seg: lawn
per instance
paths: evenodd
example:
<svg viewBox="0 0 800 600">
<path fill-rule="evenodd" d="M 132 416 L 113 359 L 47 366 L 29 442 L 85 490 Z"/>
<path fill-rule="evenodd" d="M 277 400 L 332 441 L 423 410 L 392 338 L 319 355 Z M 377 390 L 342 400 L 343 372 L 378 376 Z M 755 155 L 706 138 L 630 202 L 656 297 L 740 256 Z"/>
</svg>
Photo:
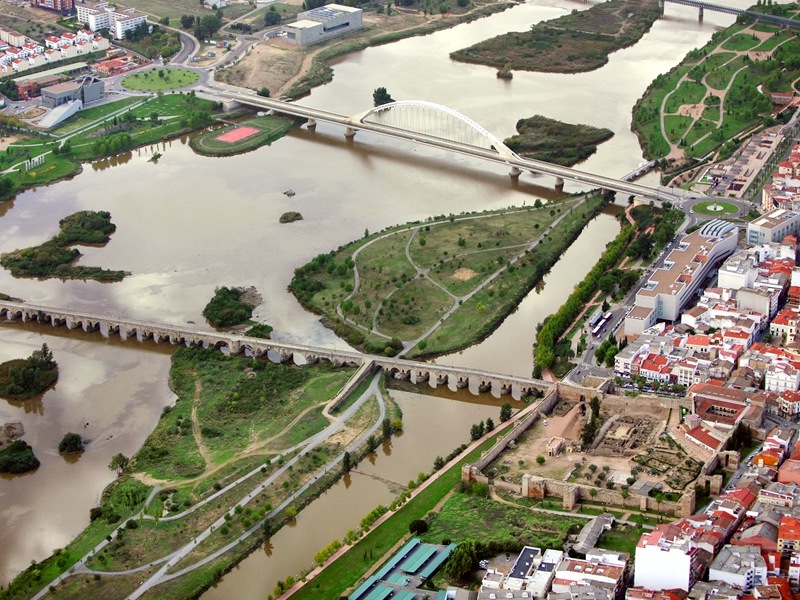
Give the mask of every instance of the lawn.
<svg viewBox="0 0 800 600">
<path fill-rule="evenodd" d="M 683 81 L 675 92 L 670 95 L 667 101 L 664 109 L 666 113 L 676 113 L 682 105 L 696 104 L 701 102 L 706 93 L 706 86 L 691 81 Z"/>
<path fill-rule="evenodd" d="M 714 201 L 710 202 L 704 202 L 693 205 L 692 210 L 700 214 L 712 216 L 721 216 L 729 214 L 734 214 L 738 212 L 738 208 L 734 205 L 730 203 L 721 201 Z M 719 207 L 716 211 L 713 207 Z"/>
<path fill-rule="evenodd" d="M 725 50 L 734 51 L 745 51 L 755 47 L 760 43 L 759 39 L 754 35 L 749 35 L 741 33 L 733 35 L 724 42 L 721 47 Z"/>
<path fill-rule="evenodd" d="M 478 497 L 464 493 L 456 493 L 449 498 L 430 523 L 428 532 L 422 536 L 424 541 L 439 544 L 445 539 L 449 539 L 456 543 L 469 539 L 485 542 L 510 542 L 544 548 L 561 548 L 571 529 L 574 534 L 586 523 L 585 519 L 568 517 L 512 506 L 487 498 Z"/>
<path fill-rule="evenodd" d="M 195 83 L 199 80 L 199 75 L 194 72 L 177 68 L 164 68 L 137 72 L 124 78 L 120 84 L 126 89 L 134 91 L 150 92 L 167 91 L 182 88 Z"/>
<path fill-rule="evenodd" d="M 207 457 L 216 464 L 226 463 L 247 447 L 254 447 L 283 432 L 302 411 L 332 399 L 352 374 L 353 369 L 324 366 L 300 367 L 280 365 L 237 357 L 227 357 L 214 350 L 189 350 L 181 348 L 173 354 L 171 374 L 172 385 L 178 395 L 174 408 L 164 414 L 136 457 L 135 468 L 156 478 L 180 480 L 200 476 L 208 466 L 197 445 L 197 438 L 202 442 Z M 301 430 L 308 431 L 319 427 L 320 421 L 310 418 L 295 425 Z"/>
<path fill-rule="evenodd" d="M 639 528 L 621 524 L 616 524 L 611 530 L 607 530 L 602 533 L 597 543 L 597 547 L 619 552 L 624 552 L 628 553 L 633 557 L 639 539 L 643 531 Z"/>
<path fill-rule="evenodd" d="M 127 97 L 122 99 L 83 110 L 68 119 L 51 132 L 56 136 L 62 136 L 73 132 L 83 127 L 96 120 L 104 117 L 138 102 L 142 102 L 143 98 Z"/>
<path fill-rule="evenodd" d="M 693 122 L 692 117 L 685 115 L 664 115 L 664 123 L 666 131 L 670 141 L 673 143 L 678 143 L 685 134 L 688 128 Z"/>
</svg>

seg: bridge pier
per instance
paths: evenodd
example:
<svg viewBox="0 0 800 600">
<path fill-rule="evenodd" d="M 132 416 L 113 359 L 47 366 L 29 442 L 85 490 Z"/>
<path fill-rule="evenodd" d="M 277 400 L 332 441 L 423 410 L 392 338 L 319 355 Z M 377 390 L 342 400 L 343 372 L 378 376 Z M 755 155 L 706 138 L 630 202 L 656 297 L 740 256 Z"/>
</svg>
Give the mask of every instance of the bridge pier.
<svg viewBox="0 0 800 600">
<path fill-rule="evenodd" d="M 698 22 L 701 23 L 703 22 L 704 12 L 704 8 L 701 4 L 699 7 L 698 5 Z"/>
<path fill-rule="evenodd" d="M 351 127 L 347 127 L 345 131 L 345 136 L 348 140 L 352 140 L 354 138 L 356 134 L 356 130 L 355 129 Z"/>
<path fill-rule="evenodd" d="M 317 123 L 316 119 L 310 118 L 306 121 L 306 125 L 307 129 L 311 131 L 315 131 Z"/>
<path fill-rule="evenodd" d="M 563 191 L 564 185 L 564 179 L 561 177 L 556 177 L 555 182 L 555 189 L 558 191 Z"/>
<path fill-rule="evenodd" d="M 510 169 L 509 175 L 512 180 L 518 180 L 521 173 L 521 171 L 518 167 L 514 166 L 512 166 L 511 171 Z"/>
<path fill-rule="evenodd" d="M 659 0 L 658 6 L 659 8 L 659 13 L 663 16 L 665 8 L 665 0 Z"/>
</svg>

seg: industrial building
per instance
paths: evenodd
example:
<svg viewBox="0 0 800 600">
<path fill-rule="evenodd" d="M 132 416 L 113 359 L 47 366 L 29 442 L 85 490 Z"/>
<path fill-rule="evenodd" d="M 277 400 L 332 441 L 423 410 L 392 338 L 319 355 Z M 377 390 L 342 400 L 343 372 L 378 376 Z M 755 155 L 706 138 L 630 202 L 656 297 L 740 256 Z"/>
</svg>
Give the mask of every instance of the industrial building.
<svg viewBox="0 0 800 600">
<path fill-rule="evenodd" d="M 327 5 L 298 13 L 296 22 L 284 26 L 283 34 L 287 42 L 295 45 L 304 46 L 319 42 L 363 27 L 363 11 L 357 8 L 335 4 Z"/>
</svg>

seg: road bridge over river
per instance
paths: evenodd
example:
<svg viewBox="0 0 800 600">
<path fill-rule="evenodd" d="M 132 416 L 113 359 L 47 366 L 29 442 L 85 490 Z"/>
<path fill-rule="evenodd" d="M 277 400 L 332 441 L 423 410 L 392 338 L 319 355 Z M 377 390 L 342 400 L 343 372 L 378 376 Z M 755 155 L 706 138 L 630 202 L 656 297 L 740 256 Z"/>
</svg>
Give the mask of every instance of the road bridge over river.
<svg viewBox="0 0 800 600">
<path fill-rule="evenodd" d="M 353 116 L 347 116 L 325 110 L 239 92 L 218 92 L 219 96 L 245 105 L 307 119 L 308 128 L 314 128 L 318 120 L 344 126 L 346 136 L 351 138 L 361 130 L 421 144 L 505 165 L 510 168 L 510 175 L 516 179 L 522 171 L 555 176 L 557 188 L 566 179 L 613 191 L 659 201 L 679 202 L 686 198 L 686 192 L 680 189 L 663 187 L 653 188 L 632 182 L 594 174 L 547 162 L 520 157 L 495 136 L 467 117 L 445 106 L 423 101 L 402 101 L 379 106 Z"/>
<path fill-rule="evenodd" d="M 518 399 L 552 388 L 553 384 L 540 380 L 517 377 L 480 370 L 426 363 L 399 358 L 364 354 L 353 350 L 340 350 L 281 342 L 231 333 L 210 331 L 158 323 L 123 319 L 110 316 L 56 308 L 19 302 L 0 301 L 0 319 L 24 322 L 37 322 L 71 330 L 94 331 L 106 338 L 116 335 L 123 340 L 143 342 L 148 341 L 193 347 L 216 348 L 234 355 L 244 354 L 258 358 L 264 357 L 276 363 L 314 364 L 323 361 L 339 366 L 346 365 L 360 366 L 371 363 L 376 368 L 383 368 L 391 376 L 418 384 L 426 382 L 433 388 L 445 386 L 452 390 L 467 389 L 473 394 L 490 393 L 497 398 L 507 394 Z"/>
<path fill-rule="evenodd" d="M 783 17 L 761 13 L 755 11 L 745 10 L 723 5 L 695 0 L 659 0 L 659 7 L 663 14 L 666 2 L 697 8 L 699 19 L 702 20 L 705 10 L 719 12 L 738 16 L 744 15 L 754 20 L 768 23 L 788 28 L 800 29 L 800 21 Z"/>
</svg>

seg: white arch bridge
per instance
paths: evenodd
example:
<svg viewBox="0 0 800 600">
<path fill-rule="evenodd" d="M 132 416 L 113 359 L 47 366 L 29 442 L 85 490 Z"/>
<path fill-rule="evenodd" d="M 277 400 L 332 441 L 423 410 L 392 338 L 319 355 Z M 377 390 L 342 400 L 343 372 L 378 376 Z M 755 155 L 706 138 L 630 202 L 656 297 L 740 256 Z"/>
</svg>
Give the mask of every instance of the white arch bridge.
<svg viewBox="0 0 800 600">
<path fill-rule="evenodd" d="M 540 380 L 512 376 L 474 369 L 448 366 L 375 355 L 369 355 L 350 350 L 341 350 L 281 342 L 231 333 L 208 331 L 164 324 L 124 319 L 108 316 L 18 302 L 0 301 L 0 320 L 48 324 L 71 331 L 97 332 L 105 338 L 116 335 L 122 340 L 136 342 L 151 341 L 158 344 L 193 347 L 216 348 L 234 355 L 244 353 L 255 358 L 265 358 L 277 363 L 311 364 L 326 362 L 339 366 L 347 365 L 385 369 L 390 376 L 417 384 L 427 383 L 431 388 L 446 387 L 452 390 L 467 389 L 474 394 L 489 393 L 498 398 L 507 394 L 518 399 L 552 388 L 553 384 Z"/>
<path fill-rule="evenodd" d="M 537 160 L 520 157 L 512 151 L 498 138 L 476 122 L 452 109 L 435 103 L 415 100 L 394 102 L 373 108 L 353 116 L 347 116 L 320 109 L 239 92 L 219 92 L 219 96 L 245 105 L 307 119 L 307 128 L 314 129 L 318 121 L 342 125 L 345 129 L 345 136 L 351 138 L 361 130 L 417 143 L 509 166 L 511 177 L 516 178 L 524 171 L 556 177 L 556 187 L 562 186 L 565 179 L 587 184 L 599 188 L 659 201 L 677 202 L 685 198 L 684 190 L 662 187 L 655 188 Z"/>
</svg>

